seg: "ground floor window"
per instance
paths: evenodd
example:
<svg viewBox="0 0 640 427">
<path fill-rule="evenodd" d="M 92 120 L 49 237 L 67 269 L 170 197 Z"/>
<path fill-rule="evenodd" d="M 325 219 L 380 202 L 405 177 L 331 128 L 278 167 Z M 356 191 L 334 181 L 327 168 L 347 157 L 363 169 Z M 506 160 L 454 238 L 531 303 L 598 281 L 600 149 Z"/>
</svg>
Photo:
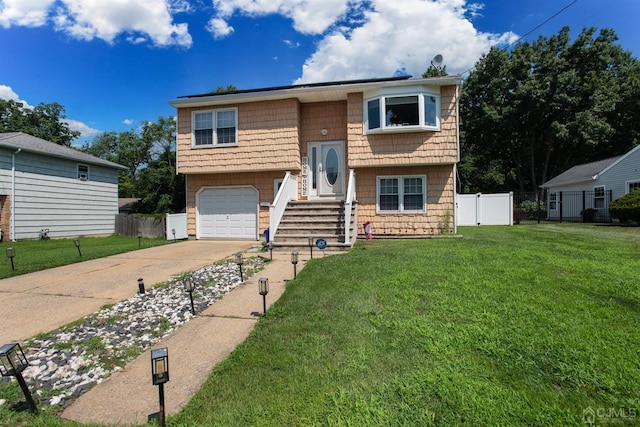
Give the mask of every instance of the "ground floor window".
<svg viewBox="0 0 640 427">
<path fill-rule="evenodd" d="M 639 190 L 640 188 L 640 181 L 635 181 L 637 182 L 628 182 L 627 185 L 628 183 L 627 193 L 628 193 L 635 190 Z"/>
<path fill-rule="evenodd" d="M 550 210 L 557 210 L 557 193 L 553 192 L 550 192 L 548 196 L 549 198 L 548 205 Z"/>
<path fill-rule="evenodd" d="M 416 176 L 381 176 L 377 177 L 377 211 L 384 213 L 390 212 L 413 213 L 417 213 L 426 212 L 426 175 L 418 175 Z"/>
<path fill-rule="evenodd" d="M 603 209 L 605 206 L 605 190 L 604 186 L 597 186 L 599 187 L 594 187 L 594 208 L 599 209 Z"/>
</svg>

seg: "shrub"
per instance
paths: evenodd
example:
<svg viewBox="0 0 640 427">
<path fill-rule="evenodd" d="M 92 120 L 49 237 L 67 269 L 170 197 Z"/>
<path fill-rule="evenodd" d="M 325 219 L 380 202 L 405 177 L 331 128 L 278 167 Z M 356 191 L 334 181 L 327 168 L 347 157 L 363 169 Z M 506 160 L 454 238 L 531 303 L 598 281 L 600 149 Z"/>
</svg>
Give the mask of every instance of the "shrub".
<svg viewBox="0 0 640 427">
<path fill-rule="evenodd" d="M 539 215 L 538 215 L 540 210 L 540 217 L 543 218 L 546 216 L 546 210 L 545 203 L 542 201 L 539 202 L 539 212 L 538 209 L 538 202 L 534 200 L 526 200 L 520 203 L 520 207 L 526 214 L 526 219 L 537 219 Z"/>
<path fill-rule="evenodd" d="M 612 217 L 616 218 L 621 222 L 635 221 L 635 222 L 640 224 L 640 189 L 637 189 L 613 201 L 609 205 L 609 211 Z"/>
</svg>

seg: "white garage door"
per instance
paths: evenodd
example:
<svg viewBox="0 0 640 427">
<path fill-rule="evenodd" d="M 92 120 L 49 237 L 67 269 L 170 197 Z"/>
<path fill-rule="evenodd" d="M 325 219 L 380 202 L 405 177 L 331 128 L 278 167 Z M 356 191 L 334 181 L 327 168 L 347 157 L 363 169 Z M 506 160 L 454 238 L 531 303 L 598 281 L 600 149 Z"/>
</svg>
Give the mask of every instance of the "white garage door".
<svg viewBox="0 0 640 427">
<path fill-rule="evenodd" d="M 199 194 L 197 203 L 198 213 L 198 238 L 232 238 L 257 239 L 257 215 L 258 197 L 257 190 L 251 187 L 226 187 L 224 188 L 211 188 L 202 190 Z"/>
</svg>

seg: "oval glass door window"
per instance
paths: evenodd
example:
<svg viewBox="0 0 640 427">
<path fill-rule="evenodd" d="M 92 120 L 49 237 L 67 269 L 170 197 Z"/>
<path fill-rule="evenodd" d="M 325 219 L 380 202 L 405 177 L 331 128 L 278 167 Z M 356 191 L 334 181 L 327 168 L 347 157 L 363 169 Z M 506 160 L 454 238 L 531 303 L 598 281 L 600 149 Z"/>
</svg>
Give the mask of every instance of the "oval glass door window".
<svg viewBox="0 0 640 427">
<path fill-rule="evenodd" d="M 325 175 L 327 180 L 330 185 L 334 185 L 338 179 L 339 167 L 339 162 L 337 153 L 334 148 L 330 148 L 327 152 L 325 160 Z"/>
</svg>

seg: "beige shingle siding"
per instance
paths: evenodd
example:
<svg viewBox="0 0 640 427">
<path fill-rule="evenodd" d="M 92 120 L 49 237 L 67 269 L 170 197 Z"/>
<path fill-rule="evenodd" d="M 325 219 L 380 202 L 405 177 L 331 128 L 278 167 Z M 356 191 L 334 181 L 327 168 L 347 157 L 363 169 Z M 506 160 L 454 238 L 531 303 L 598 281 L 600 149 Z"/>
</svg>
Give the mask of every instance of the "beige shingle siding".
<svg viewBox="0 0 640 427">
<path fill-rule="evenodd" d="M 362 233 L 362 224 L 368 221 L 372 223 L 373 233 L 380 235 L 432 235 L 441 233 L 446 217 L 450 218 L 449 228 L 453 231 L 454 195 L 454 182 L 453 167 L 449 165 L 439 165 L 437 166 L 385 167 L 365 168 L 357 170 L 357 195 L 358 205 L 359 233 Z M 426 175 L 427 187 L 427 206 L 426 213 L 409 214 L 405 213 L 376 213 L 376 205 L 377 177 L 384 175 Z"/>
<path fill-rule="evenodd" d="M 178 111 L 179 134 L 178 139 L 178 162 L 179 172 L 187 174 L 235 172 L 252 172 L 256 170 L 300 170 L 299 134 L 300 124 L 300 108 L 297 99 L 264 102 L 216 107 L 221 108 L 238 107 L 238 145 L 223 147 L 192 148 L 191 121 L 192 112 L 196 110 L 207 110 L 211 108 L 185 108 Z"/>
<path fill-rule="evenodd" d="M 348 157 L 349 167 L 431 164 L 451 164 L 456 163 L 458 158 L 457 147 L 457 110 L 455 104 L 456 90 L 454 85 L 441 88 L 441 130 L 436 132 L 422 132 L 363 135 L 363 97 L 361 93 L 350 94 L 348 98 Z"/>
</svg>

